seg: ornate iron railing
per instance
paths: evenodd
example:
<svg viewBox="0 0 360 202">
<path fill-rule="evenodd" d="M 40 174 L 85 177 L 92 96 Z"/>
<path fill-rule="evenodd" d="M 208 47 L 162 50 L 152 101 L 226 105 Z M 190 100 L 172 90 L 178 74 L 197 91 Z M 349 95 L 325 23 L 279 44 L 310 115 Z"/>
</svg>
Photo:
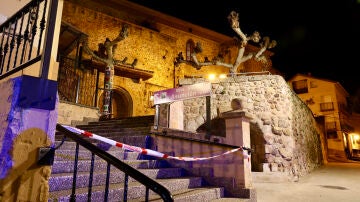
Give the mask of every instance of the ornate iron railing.
<svg viewBox="0 0 360 202">
<path fill-rule="evenodd" d="M 49 64 L 55 24 L 57 6 L 59 1 L 55 0 L 52 0 L 49 6 L 49 0 L 32 0 L 25 6 L 6 21 L 0 25 L 0 80 L 25 68 L 37 62 L 42 61 L 41 68 L 41 77 L 46 78 L 49 70 Z"/>
</svg>

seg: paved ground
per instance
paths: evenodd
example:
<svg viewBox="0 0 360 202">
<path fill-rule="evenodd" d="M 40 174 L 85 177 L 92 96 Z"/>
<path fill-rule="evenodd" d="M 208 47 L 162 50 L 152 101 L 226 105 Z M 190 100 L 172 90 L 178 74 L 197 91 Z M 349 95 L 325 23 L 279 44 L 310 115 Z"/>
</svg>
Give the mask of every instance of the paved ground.
<svg viewBox="0 0 360 202">
<path fill-rule="evenodd" d="M 313 171 L 309 174 L 300 178 L 298 182 L 281 182 L 277 183 L 271 182 L 253 182 L 257 193 L 257 202 L 334 202 L 360 202 L 360 162 L 350 162 L 348 163 L 329 163 Z"/>
</svg>

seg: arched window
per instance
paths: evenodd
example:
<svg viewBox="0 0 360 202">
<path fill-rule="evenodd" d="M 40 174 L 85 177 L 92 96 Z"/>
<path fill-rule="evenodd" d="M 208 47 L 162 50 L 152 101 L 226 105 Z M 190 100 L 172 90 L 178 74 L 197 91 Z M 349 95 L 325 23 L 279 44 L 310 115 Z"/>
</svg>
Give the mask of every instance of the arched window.
<svg viewBox="0 0 360 202">
<path fill-rule="evenodd" d="M 190 61 L 192 60 L 191 55 L 191 54 L 193 51 L 195 44 L 193 40 L 191 39 L 189 39 L 186 44 L 186 60 Z"/>
</svg>

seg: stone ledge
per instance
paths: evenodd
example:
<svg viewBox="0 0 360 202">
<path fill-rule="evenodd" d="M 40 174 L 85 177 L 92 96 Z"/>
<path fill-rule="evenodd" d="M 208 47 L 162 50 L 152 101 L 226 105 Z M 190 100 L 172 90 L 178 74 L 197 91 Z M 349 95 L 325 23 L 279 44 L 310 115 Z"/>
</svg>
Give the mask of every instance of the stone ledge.
<svg viewBox="0 0 360 202">
<path fill-rule="evenodd" d="M 255 182 L 289 182 L 293 180 L 289 176 L 285 174 L 287 173 L 275 172 L 270 172 L 272 173 L 264 172 L 252 172 L 252 181 Z"/>
</svg>

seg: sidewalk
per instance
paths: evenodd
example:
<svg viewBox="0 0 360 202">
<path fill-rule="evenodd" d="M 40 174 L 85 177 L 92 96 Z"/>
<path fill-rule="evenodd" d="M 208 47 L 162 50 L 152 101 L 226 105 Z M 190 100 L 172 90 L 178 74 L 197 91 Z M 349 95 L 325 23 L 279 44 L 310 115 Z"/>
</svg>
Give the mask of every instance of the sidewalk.
<svg viewBox="0 0 360 202">
<path fill-rule="evenodd" d="M 349 163 L 329 163 L 313 171 L 305 176 L 299 178 L 299 182 L 255 182 L 253 183 L 257 193 L 257 202 L 330 202 L 334 201 L 339 202 L 360 202 L 360 162 L 351 162 Z"/>
</svg>

